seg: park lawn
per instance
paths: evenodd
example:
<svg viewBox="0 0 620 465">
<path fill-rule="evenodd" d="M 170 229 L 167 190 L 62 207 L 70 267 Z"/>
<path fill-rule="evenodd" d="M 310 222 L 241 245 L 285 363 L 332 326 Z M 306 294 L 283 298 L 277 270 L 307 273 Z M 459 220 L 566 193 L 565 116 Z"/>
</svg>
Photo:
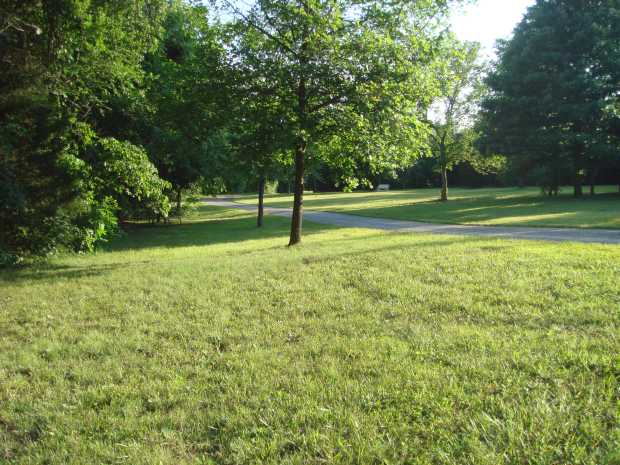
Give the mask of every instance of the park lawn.
<svg viewBox="0 0 620 465">
<path fill-rule="evenodd" d="M 313 210 L 330 211 L 382 218 L 453 224 L 531 226 L 620 229 L 620 197 L 617 186 L 599 186 L 594 197 L 587 195 L 580 199 L 574 199 L 571 188 L 563 188 L 560 196 L 551 198 L 543 196 L 538 188 L 499 188 L 469 189 L 455 188 L 450 190 L 450 202 L 439 202 L 439 189 L 423 189 L 383 192 L 325 193 L 306 193 L 303 207 Z M 292 207 L 292 195 L 267 195 L 265 206 L 276 207 Z M 242 203 L 256 204 L 256 196 L 243 196 L 237 200 Z"/>
<path fill-rule="evenodd" d="M 494 464 L 620 464 L 620 285 L 620 247 L 391 233 L 305 224 L 304 244 L 286 249 L 288 221 L 270 216 L 263 231 L 256 230 L 252 215 L 204 206 L 188 224 L 138 228 L 96 255 L 60 257 L 45 265 L 0 273 L 0 463 L 7 464 Z"/>
</svg>

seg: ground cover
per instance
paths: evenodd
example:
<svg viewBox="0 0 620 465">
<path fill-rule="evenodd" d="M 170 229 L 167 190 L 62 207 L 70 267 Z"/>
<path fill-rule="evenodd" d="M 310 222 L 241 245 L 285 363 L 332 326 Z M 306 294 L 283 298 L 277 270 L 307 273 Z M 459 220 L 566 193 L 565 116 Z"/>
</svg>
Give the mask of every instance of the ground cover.
<svg viewBox="0 0 620 465">
<path fill-rule="evenodd" d="M 186 224 L 137 228 L 96 255 L 60 257 L 45 265 L 0 272 L 0 463 L 15 464 L 321 464 L 514 464 L 617 464 L 620 460 L 619 400 L 620 247 L 390 233 L 305 224 L 306 237 L 301 247 L 287 248 L 288 220 L 269 216 L 264 230 L 256 230 L 252 214 L 204 206 Z"/>
</svg>

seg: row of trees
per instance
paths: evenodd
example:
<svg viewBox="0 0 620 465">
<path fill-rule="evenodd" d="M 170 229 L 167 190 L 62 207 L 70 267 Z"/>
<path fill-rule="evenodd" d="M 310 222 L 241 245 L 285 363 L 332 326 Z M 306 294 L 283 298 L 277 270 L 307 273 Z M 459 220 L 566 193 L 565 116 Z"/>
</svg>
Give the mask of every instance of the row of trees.
<svg viewBox="0 0 620 465">
<path fill-rule="evenodd" d="M 536 172 L 542 185 L 549 194 L 557 193 L 562 182 L 572 180 L 576 197 L 582 195 L 582 184 L 590 179 L 592 194 L 597 176 L 604 171 L 619 170 L 620 164 L 620 0 L 538 0 L 515 30 L 512 40 L 499 43 L 499 61 L 488 77 L 489 94 L 483 99 L 480 126 L 482 137 L 481 144 L 487 149 L 507 155 L 523 172 Z"/>
<path fill-rule="evenodd" d="M 555 190 L 569 168 L 578 187 L 584 177 L 617 162 L 619 50 L 617 2 L 539 0 L 516 31 L 514 39 L 501 45 L 499 61 L 489 75 L 479 60 L 477 44 L 461 43 L 446 29 L 446 13 L 457 0 L 257 0 L 251 4 L 222 0 L 208 8 L 188 0 L 6 0 L 0 8 L 0 253 L 5 261 L 29 254 L 48 254 L 62 247 L 88 251 L 117 231 L 119 222 L 131 219 L 163 220 L 182 213 L 184 192 L 217 192 L 232 186 L 251 186 L 259 191 L 258 225 L 262 225 L 262 199 L 268 180 L 288 176 L 295 199 L 289 245 L 301 241 L 305 180 L 326 178 L 341 188 L 367 187 L 386 173 L 408 173 L 417 159 L 417 171 L 434 170 L 442 175 L 441 199 L 448 199 L 448 172 L 461 163 L 484 174 L 506 164 L 495 152 L 507 155 L 513 170 L 541 170 L 545 185 Z"/>
</svg>

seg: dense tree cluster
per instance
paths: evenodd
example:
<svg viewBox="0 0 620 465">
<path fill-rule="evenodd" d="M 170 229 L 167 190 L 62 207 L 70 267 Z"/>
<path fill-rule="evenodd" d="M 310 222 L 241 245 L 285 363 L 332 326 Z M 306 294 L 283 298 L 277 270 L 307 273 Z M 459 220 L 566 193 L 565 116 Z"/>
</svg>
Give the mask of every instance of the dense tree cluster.
<svg viewBox="0 0 620 465">
<path fill-rule="evenodd" d="M 574 185 L 575 196 L 582 195 L 582 184 L 589 178 L 593 186 L 598 173 L 618 166 L 620 153 L 620 2 L 616 0 L 538 0 L 515 30 L 513 39 L 500 45 L 499 62 L 488 78 L 490 93 L 483 103 L 484 111 L 482 123 L 486 146 L 511 157 L 524 173 L 535 172 L 542 186 L 550 193 L 557 193 L 560 185 L 568 180 Z"/>
<path fill-rule="evenodd" d="M 141 66 L 142 59 L 155 45 L 158 22 L 163 11 L 162 5 L 150 1 L 118 2 L 12 0 L 4 2 L 0 14 L 0 162 L 1 183 L 0 200 L 0 246 L 17 256 L 26 252 L 49 253 L 59 246 L 69 246 L 77 250 L 89 249 L 116 229 L 118 215 L 142 212 L 165 215 L 169 207 L 164 192 L 168 184 L 161 179 L 143 148 L 137 144 L 129 120 L 143 103 L 141 93 L 145 76 Z"/>
<path fill-rule="evenodd" d="M 206 161 L 219 146 L 212 141 L 221 129 L 218 119 L 221 89 L 211 90 L 221 82 L 220 63 L 221 51 L 202 8 L 163 0 L 54 0 L 7 0 L 0 9 L 0 205 L 0 248 L 4 262 L 30 253 L 47 254 L 61 248 L 90 250 L 117 231 L 119 222 L 130 218 L 165 219 L 170 212 L 170 197 L 202 178 L 207 170 Z"/>
</svg>

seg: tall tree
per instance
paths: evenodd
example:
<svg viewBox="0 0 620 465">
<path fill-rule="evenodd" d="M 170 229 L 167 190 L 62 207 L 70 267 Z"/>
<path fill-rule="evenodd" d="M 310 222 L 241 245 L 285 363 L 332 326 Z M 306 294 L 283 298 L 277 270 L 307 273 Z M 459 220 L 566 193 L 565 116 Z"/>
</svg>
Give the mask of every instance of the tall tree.
<svg viewBox="0 0 620 465">
<path fill-rule="evenodd" d="M 586 170 L 593 170 L 617 151 L 618 140 L 610 130 L 618 116 L 609 108 L 617 98 L 620 85 L 620 1 L 581 0 L 577 1 L 557 0 L 538 0 L 515 30 L 513 40 L 499 44 L 499 62 L 488 80 L 492 92 L 484 104 L 490 143 L 501 152 L 546 169 L 549 183 L 555 190 L 564 173 L 572 177 L 575 195 L 580 197 Z"/>
<path fill-rule="evenodd" d="M 156 45 L 161 15 L 165 7 L 165 0 L 130 0 L 119 2 L 80 0 L 6 0 L 0 6 L 0 170 L 3 174 L 3 187 L 0 191 L 0 255 L 4 249 L 14 256 L 29 252 L 47 253 L 66 245 L 88 249 L 115 227 L 118 210 L 124 206 L 141 207 L 155 214 L 166 214 L 167 205 L 160 193 L 165 186 L 141 148 L 127 140 L 129 132 L 110 122 L 118 102 L 138 102 L 143 100 L 144 78 L 142 63 L 144 55 Z M 103 182 L 120 176 L 121 190 L 112 189 Z"/>
<path fill-rule="evenodd" d="M 268 86 L 268 93 L 277 96 L 279 112 L 294 140 L 292 145 L 295 166 L 294 199 L 289 246 L 301 242 L 304 186 L 304 179 L 308 155 L 313 153 L 313 146 L 337 137 L 346 140 L 351 133 L 375 135 L 380 133 L 382 138 L 401 137 L 404 132 L 409 136 L 409 147 L 420 141 L 421 114 L 415 102 L 426 98 L 414 84 L 430 58 L 431 40 L 435 18 L 447 7 L 447 0 L 399 1 L 308 0 L 257 0 L 246 8 L 239 8 L 235 2 L 228 1 L 227 6 L 243 26 L 244 33 L 231 48 L 233 61 L 249 61 Z M 364 152 L 370 162 L 375 154 Z"/>
<path fill-rule="evenodd" d="M 187 4 L 183 2 L 173 2 L 163 22 L 163 36 L 158 49 L 147 57 L 146 69 L 152 77 L 148 93 L 148 98 L 151 111 L 145 122 L 143 138 L 162 176 L 172 184 L 177 216 L 182 217 L 182 192 L 207 177 L 216 175 L 219 144 L 209 143 L 213 139 L 220 139 L 229 119 L 224 113 L 228 105 L 227 78 L 220 30 L 209 23 L 208 11 L 204 6 Z"/>
<path fill-rule="evenodd" d="M 483 88 L 483 67 L 479 59 L 479 43 L 461 43 L 452 36 L 448 36 L 443 42 L 442 46 L 432 67 L 437 80 L 438 96 L 433 105 L 430 113 L 432 130 L 430 134 L 433 158 L 441 175 L 441 191 L 440 200 L 448 201 L 448 173 L 456 164 L 474 157 L 476 153 L 474 147 L 475 133 L 472 128 L 478 109 L 478 104 Z"/>
</svg>

